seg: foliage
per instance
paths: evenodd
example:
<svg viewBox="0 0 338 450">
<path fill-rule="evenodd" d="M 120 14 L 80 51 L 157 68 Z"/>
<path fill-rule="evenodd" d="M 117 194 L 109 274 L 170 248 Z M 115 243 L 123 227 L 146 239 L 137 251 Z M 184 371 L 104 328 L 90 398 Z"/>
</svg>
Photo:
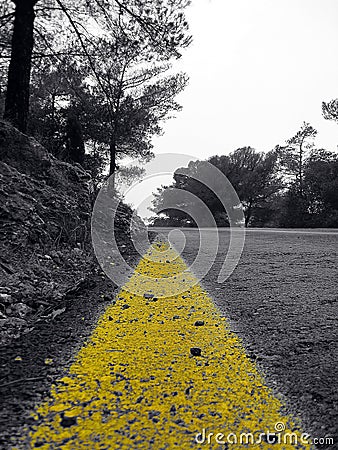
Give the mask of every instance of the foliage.
<svg viewBox="0 0 338 450">
<path fill-rule="evenodd" d="M 279 157 L 281 169 L 289 178 L 293 184 L 293 188 L 297 190 L 301 197 L 303 194 L 303 184 L 305 161 L 314 145 L 313 141 L 317 134 L 317 132 L 308 122 L 303 122 L 303 124 L 298 132 L 292 137 L 286 141 L 286 145 L 276 147 L 276 151 Z"/>
<path fill-rule="evenodd" d="M 218 160 L 218 157 L 214 157 L 209 160 L 225 174 L 235 189 L 242 203 L 245 215 L 245 222 L 247 226 L 253 218 L 258 209 L 263 207 L 268 200 L 282 188 L 281 178 L 276 174 L 277 155 L 273 151 L 266 154 L 257 151 L 250 147 L 243 147 L 230 154 L 223 163 Z"/>
<path fill-rule="evenodd" d="M 244 210 L 246 227 L 254 218 L 256 213 L 263 208 L 267 201 L 280 190 L 282 186 L 281 181 L 276 172 L 277 155 L 273 152 L 266 154 L 260 153 L 249 147 L 244 147 L 226 156 L 214 156 L 207 161 L 218 168 L 228 179 L 237 192 Z M 184 212 L 177 212 L 177 210 L 164 208 L 167 204 L 175 204 L 179 207 L 187 209 L 189 202 L 196 202 L 191 196 L 187 197 L 184 191 L 192 194 L 206 205 L 211 212 L 218 226 L 228 226 L 228 221 L 226 212 L 216 193 L 196 179 L 196 175 L 201 173 L 205 164 L 203 161 L 190 162 L 187 169 L 182 168 L 174 174 L 174 183 L 169 187 L 163 188 L 155 195 L 154 210 L 162 209 L 170 219 L 178 218 L 185 223 L 187 218 Z M 224 191 L 224 186 L 219 185 L 217 189 L 218 192 Z"/>
<path fill-rule="evenodd" d="M 314 137 L 314 129 L 307 128 L 288 141 L 289 146 L 303 145 L 302 176 L 302 191 L 300 192 L 298 173 L 299 166 L 297 161 L 293 161 L 290 154 L 294 147 L 287 153 L 290 168 L 296 168 L 294 178 L 285 177 L 284 166 L 280 164 L 280 153 L 276 150 L 265 154 L 256 151 L 250 147 L 241 148 L 227 155 L 211 157 L 208 161 L 217 167 L 228 179 L 237 192 L 244 210 L 246 226 L 303 227 L 338 227 L 338 155 L 322 149 L 311 149 L 307 139 Z M 188 167 L 179 169 L 174 175 L 174 180 L 171 186 L 164 186 L 154 194 L 153 211 L 163 213 L 152 218 L 153 226 L 197 226 L 187 212 L 192 209 L 191 205 L 195 202 L 194 198 L 201 200 L 211 212 L 218 226 L 228 226 L 226 213 L 216 194 L 195 179 L 203 171 L 204 161 L 189 162 Z M 294 153 L 297 160 L 298 153 Z"/>
<path fill-rule="evenodd" d="M 338 155 L 324 150 L 318 150 L 311 155 L 307 162 L 305 171 L 304 180 L 307 203 L 311 221 L 310 226 L 321 226 L 324 224 L 329 227 L 338 227 Z"/>
<path fill-rule="evenodd" d="M 322 111 L 324 118 L 328 120 L 332 120 L 336 122 L 338 122 L 338 99 L 334 99 L 326 103 L 327 102 L 322 102 Z"/>
<path fill-rule="evenodd" d="M 30 0 L 25 6 L 32 20 L 27 24 L 19 2 L 10 11 L 10 16 L 14 21 L 13 43 L 22 28 L 27 28 L 26 33 L 31 38 L 34 30 L 34 46 L 25 49 L 22 55 L 18 53 L 18 49 L 4 44 L 7 59 L 12 49 L 10 59 L 12 67 L 7 90 L 13 97 L 7 95 L 5 112 L 6 118 L 18 124 L 20 129 L 26 130 L 29 91 L 30 66 L 33 65 L 31 84 L 31 118 L 28 130 L 41 140 L 46 147 L 59 157 L 69 161 L 83 162 L 83 146 L 94 141 L 103 152 L 105 158 L 108 149 L 110 161 L 109 174 L 114 173 L 117 160 L 126 155 L 147 159 L 152 156 L 152 135 L 162 133 L 160 123 L 181 109 L 174 97 L 185 87 L 188 78 L 183 74 L 175 74 L 170 71 L 170 58 L 180 58 L 181 52 L 191 41 L 183 9 L 190 3 L 186 0 L 146 0 L 110 1 L 106 0 L 82 1 L 75 4 L 73 0 Z M 12 93 L 18 91 L 15 87 L 22 89 L 25 102 Z M 21 76 L 20 60 L 26 72 Z M 17 111 L 26 110 L 23 115 Z M 6 19 L 5 10 L 2 19 Z"/>
</svg>

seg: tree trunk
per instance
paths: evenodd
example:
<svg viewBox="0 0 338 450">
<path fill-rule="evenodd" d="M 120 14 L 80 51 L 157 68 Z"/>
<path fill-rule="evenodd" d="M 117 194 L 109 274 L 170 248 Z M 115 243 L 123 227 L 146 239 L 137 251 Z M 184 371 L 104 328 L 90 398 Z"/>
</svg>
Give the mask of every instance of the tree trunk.
<svg viewBox="0 0 338 450">
<path fill-rule="evenodd" d="M 252 214 L 252 201 L 249 201 L 249 204 L 247 209 L 245 213 L 245 228 L 247 228 L 249 224 Z"/>
<path fill-rule="evenodd" d="M 299 187 L 300 197 L 303 197 L 303 140 L 300 144 L 299 155 Z"/>
<path fill-rule="evenodd" d="M 67 124 L 66 128 L 67 132 L 67 157 L 70 161 L 79 163 L 79 164 L 83 165 L 84 161 L 85 153 L 85 148 L 82 130 L 81 125 L 79 121 L 75 115 L 69 113 L 67 120 Z"/>
<path fill-rule="evenodd" d="M 114 193 L 115 189 L 115 181 L 116 161 L 116 142 L 114 136 L 112 136 L 110 142 L 110 157 L 109 178 L 109 191 Z"/>
<path fill-rule="evenodd" d="M 7 89 L 5 103 L 4 119 L 8 120 L 22 132 L 26 132 L 27 128 L 29 105 L 29 94 L 31 67 L 31 61 L 34 41 L 33 37 L 35 13 L 34 6 L 37 0 L 13 0 L 16 6 L 11 47 L 11 57 L 8 74 Z"/>
</svg>

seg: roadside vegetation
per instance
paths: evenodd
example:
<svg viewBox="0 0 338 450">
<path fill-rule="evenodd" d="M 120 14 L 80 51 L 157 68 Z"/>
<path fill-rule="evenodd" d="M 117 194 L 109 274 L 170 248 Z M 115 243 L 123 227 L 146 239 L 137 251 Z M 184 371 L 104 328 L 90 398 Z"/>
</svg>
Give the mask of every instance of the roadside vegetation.
<svg viewBox="0 0 338 450">
<path fill-rule="evenodd" d="M 174 98 L 187 85 L 188 75 L 172 71 L 172 63 L 191 42 L 184 11 L 189 2 L 185 0 L 130 0 L 126 1 L 112 0 L 77 1 L 71 0 L 7 0 L 0 5 L 0 115 L 3 119 L 0 124 L 0 345 L 7 345 L 24 333 L 33 332 L 41 321 L 52 321 L 64 312 L 76 297 L 94 286 L 105 299 L 106 293 L 99 288 L 103 281 L 92 247 L 90 229 L 92 207 L 101 186 L 106 185 L 113 199 L 118 196 L 113 175 L 117 167 L 122 169 L 124 157 L 138 159 L 139 165 L 124 170 L 124 175 L 128 180 L 142 173 L 142 164 L 152 158 L 152 136 L 162 133 L 162 123 L 182 108 Z M 122 252 L 127 259 L 135 253 L 131 242 L 130 227 L 133 210 L 121 202 L 116 217 L 114 232 Z M 143 227 L 141 219 L 137 225 Z"/>
<path fill-rule="evenodd" d="M 202 173 L 206 164 L 211 163 L 225 175 L 236 190 L 242 205 L 245 217 L 245 226 L 266 227 L 324 227 L 338 227 L 338 154 L 330 152 L 324 149 L 316 148 L 315 139 L 317 132 L 309 123 L 304 122 L 297 133 L 282 145 L 278 145 L 268 153 L 260 152 L 249 146 L 238 149 L 228 155 L 214 156 L 205 161 L 191 162 L 187 168 L 181 168 L 176 171 L 173 182 L 170 186 L 163 186 L 154 195 L 153 210 L 162 212 L 152 219 L 153 226 L 196 226 L 193 219 L 184 211 L 191 209 L 191 205 L 182 201 L 184 195 L 178 195 L 176 190 L 188 191 L 206 204 L 213 215 L 218 226 L 228 226 L 227 214 L 215 193 L 204 187 L 194 177 Z M 326 119 L 338 121 L 338 99 L 327 104 L 323 102 L 323 114 Z M 174 198 L 177 198 L 177 207 L 172 207 Z M 171 194 L 176 191 L 176 197 Z M 165 207 L 170 203 L 171 208 Z"/>
<path fill-rule="evenodd" d="M 50 152 L 58 158 L 73 163 L 79 163 L 90 173 L 97 188 L 107 175 L 112 175 L 124 156 L 139 158 L 141 163 L 152 157 L 151 137 L 162 132 L 161 123 L 181 109 L 174 97 L 186 87 L 188 79 L 186 74 L 173 72 L 171 64 L 191 42 L 184 11 L 189 2 L 185 0 L 164 1 L 140 0 L 119 1 L 97 0 L 92 2 L 68 0 L 18 0 L 14 2 L 7 0 L 0 8 L 0 114 L 21 131 L 35 137 Z"/>
</svg>

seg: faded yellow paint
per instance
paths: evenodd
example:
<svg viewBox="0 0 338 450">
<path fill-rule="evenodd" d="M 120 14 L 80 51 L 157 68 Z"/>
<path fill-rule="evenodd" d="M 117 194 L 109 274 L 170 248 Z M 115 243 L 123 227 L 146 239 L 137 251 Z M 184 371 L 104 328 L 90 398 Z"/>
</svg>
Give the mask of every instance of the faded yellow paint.
<svg viewBox="0 0 338 450">
<path fill-rule="evenodd" d="M 153 283 L 144 284 L 144 293 L 153 293 L 154 299 L 130 294 L 127 285 L 117 295 L 116 304 L 109 306 L 99 321 L 90 339 L 80 351 L 67 376 L 59 380 L 52 388 L 50 400 L 40 405 L 35 413 L 36 425 L 30 430 L 28 448 L 53 449 L 158 449 L 220 448 L 215 439 L 216 433 L 222 433 L 224 437 L 218 436 L 218 440 L 229 439 L 237 444 L 227 444 L 232 449 L 243 449 L 248 435 L 241 433 L 254 433 L 255 442 L 249 449 L 281 449 L 310 448 L 305 445 L 283 444 L 285 433 L 294 432 L 299 443 L 302 432 L 291 417 L 282 414 L 282 404 L 265 384 L 254 363 L 249 360 L 238 337 L 231 331 L 208 295 L 198 283 L 181 295 L 170 296 L 172 279 L 167 277 L 186 270 L 186 265 L 176 252 L 161 243 L 160 253 L 151 248 L 140 262 L 128 283 L 139 283 L 139 273 L 153 277 Z M 275 432 L 275 425 L 278 421 L 286 425 L 286 429 L 280 436 L 281 444 L 255 443 L 260 433 Z M 204 429 L 206 433 L 205 443 L 197 443 L 194 437 Z M 191 347 L 201 347 L 201 356 L 191 356 Z M 161 284 L 161 296 L 157 296 L 157 283 L 165 278 L 169 281 Z M 187 271 L 187 281 L 191 286 L 194 276 Z M 204 321 L 204 325 L 196 326 L 195 321 Z M 214 434 L 207 443 L 207 437 L 210 432 Z M 27 441 L 22 445 L 27 449 Z"/>
</svg>

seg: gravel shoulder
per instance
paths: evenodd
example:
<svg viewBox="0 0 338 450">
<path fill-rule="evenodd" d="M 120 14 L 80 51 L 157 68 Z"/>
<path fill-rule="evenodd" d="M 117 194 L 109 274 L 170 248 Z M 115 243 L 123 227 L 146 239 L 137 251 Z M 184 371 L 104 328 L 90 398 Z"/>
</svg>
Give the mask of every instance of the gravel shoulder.
<svg viewBox="0 0 338 450">
<path fill-rule="evenodd" d="M 91 334 L 99 318 L 108 305 L 112 303 L 117 290 L 116 286 L 104 275 L 99 273 L 92 276 L 89 288 L 79 296 L 69 299 L 65 312 L 48 321 L 41 321 L 36 324 L 33 331 L 20 337 L 7 346 L 1 348 L 0 369 L 0 393 L 2 404 L 0 415 L 0 449 L 11 449 L 13 445 L 22 434 L 23 426 L 32 422 L 30 415 L 36 404 L 48 397 L 51 386 L 55 380 L 66 374 L 78 351 Z"/>
</svg>

